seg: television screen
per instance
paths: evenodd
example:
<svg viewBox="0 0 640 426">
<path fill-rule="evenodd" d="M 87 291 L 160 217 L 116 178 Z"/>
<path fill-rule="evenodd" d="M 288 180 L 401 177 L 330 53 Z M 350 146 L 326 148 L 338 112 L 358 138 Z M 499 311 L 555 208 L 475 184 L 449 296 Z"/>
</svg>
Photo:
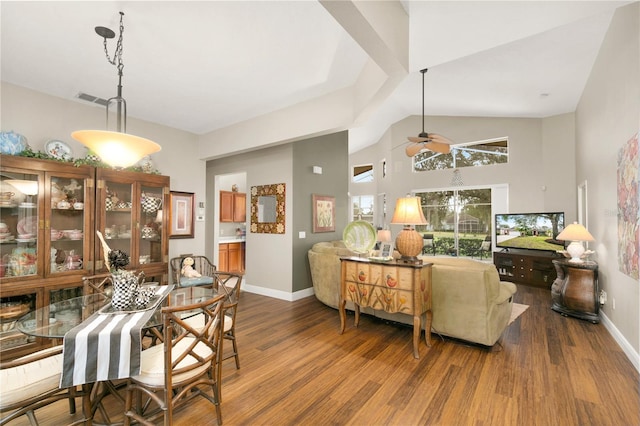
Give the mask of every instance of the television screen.
<svg viewBox="0 0 640 426">
<path fill-rule="evenodd" d="M 551 212 L 547 213 L 495 214 L 496 247 L 507 249 L 522 249 L 552 251 L 564 250 L 564 241 L 556 239 L 557 235 L 564 229 L 564 212 Z"/>
</svg>

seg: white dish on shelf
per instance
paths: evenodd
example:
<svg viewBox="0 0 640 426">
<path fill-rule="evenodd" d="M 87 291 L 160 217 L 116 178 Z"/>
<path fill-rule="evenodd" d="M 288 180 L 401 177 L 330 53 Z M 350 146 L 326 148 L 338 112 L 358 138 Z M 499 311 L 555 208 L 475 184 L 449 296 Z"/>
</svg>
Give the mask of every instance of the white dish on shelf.
<svg viewBox="0 0 640 426">
<path fill-rule="evenodd" d="M 29 234 L 34 235 L 37 233 L 37 216 L 32 216 L 30 217 L 24 218 L 19 221 L 17 225 L 17 230 L 19 235 Z"/>
<path fill-rule="evenodd" d="M 60 160 L 70 160 L 72 157 L 72 151 L 69 145 L 62 141 L 58 140 L 49 140 L 45 145 L 45 152 L 50 155 Z"/>
<path fill-rule="evenodd" d="M 18 206 L 21 208 L 35 208 L 37 204 L 28 202 L 23 202 Z"/>
<path fill-rule="evenodd" d="M 16 238 L 15 241 L 25 243 L 35 242 L 37 240 L 34 238 L 24 239 Z"/>
</svg>

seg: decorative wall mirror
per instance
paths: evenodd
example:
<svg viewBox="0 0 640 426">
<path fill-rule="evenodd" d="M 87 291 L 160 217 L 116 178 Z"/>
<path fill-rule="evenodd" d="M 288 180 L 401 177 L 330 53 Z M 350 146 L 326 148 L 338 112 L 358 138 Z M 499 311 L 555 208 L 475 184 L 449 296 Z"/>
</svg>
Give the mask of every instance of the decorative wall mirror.
<svg viewBox="0 0 640 426">
<path fill-rule="evenodd" d="M 251 187 L 251 232 L 257 233 L 285 234 L 285 183 L 278 184 L 255 186 Z"/>
</svg>

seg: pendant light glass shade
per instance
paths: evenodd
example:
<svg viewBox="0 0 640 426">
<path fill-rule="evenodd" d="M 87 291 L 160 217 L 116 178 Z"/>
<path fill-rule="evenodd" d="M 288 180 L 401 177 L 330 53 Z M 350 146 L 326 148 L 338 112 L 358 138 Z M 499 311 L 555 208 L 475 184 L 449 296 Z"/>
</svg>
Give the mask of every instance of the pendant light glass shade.
<svg viewBox="0 0 640 426">
<path fill-rule="evenodd" d="M 95 130 L 82 130 L 73 132 L 71 136 L 94 152 L 104 162 L 116 168 L 126 168 L 135 164 L 141 159 L 146 156 L 157 152 L 161 150 L 161 146 L 153 141 L 133 135 L 119 132 Z"/>
<path fill-rule="evenodd" d="M 157 152 L 161 150 L 161 146 L 153 141 L 126 133 L 126 125 L 127 115 L 126 102 L 122 96 L 122 79 L 124 66 L 122 60 L 122 41 L 124 29 L 123 19 L 124 13 L 120 12 L 120 30 L 115 52 L 112 60 L 107 49 L 107 39 L 115 38 L 115 33 L 110 29 L 103 27 L 96 27 L 95 31 L 102 38 L 106 56 L 109 63 L 116 66 L 118 71 L 118 77 L 117 96 L 108 99 L 106 107 L 107 129 L 109 128 L 109 105 L 113 102 L 116 106 L 117 131 L 103 130 L 81 130 L 73 132 L 71 136 L 76 140 L 84 145 L 100 157 L 101 161 L 117 169 L 131 167 L 144 157 Z"/>
</svg>

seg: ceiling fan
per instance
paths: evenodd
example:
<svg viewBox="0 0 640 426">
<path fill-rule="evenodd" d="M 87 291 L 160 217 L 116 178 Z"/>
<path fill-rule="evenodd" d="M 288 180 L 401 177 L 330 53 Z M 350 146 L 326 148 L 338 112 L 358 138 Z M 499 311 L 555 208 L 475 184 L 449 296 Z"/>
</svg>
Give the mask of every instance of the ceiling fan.
<svg viewBox="0 0 640 426">
<path fill-rule="evenodd" d="M 424 129 L 424 120 L 425 116 L 424 109 L 424 76 L 428 69 L 424 69 L 420 71 L 422 74 L 422 132 L 417 137 L 409 136 L 408 139 L 410 143 L 405 150 L 407 156 L 412 157 L 425 149 L 444 154 L 448 154 L 450 151 L 450 146 L 453 142 L 443 136 L 433 133 L 426 133 Z"/>
</svg>

